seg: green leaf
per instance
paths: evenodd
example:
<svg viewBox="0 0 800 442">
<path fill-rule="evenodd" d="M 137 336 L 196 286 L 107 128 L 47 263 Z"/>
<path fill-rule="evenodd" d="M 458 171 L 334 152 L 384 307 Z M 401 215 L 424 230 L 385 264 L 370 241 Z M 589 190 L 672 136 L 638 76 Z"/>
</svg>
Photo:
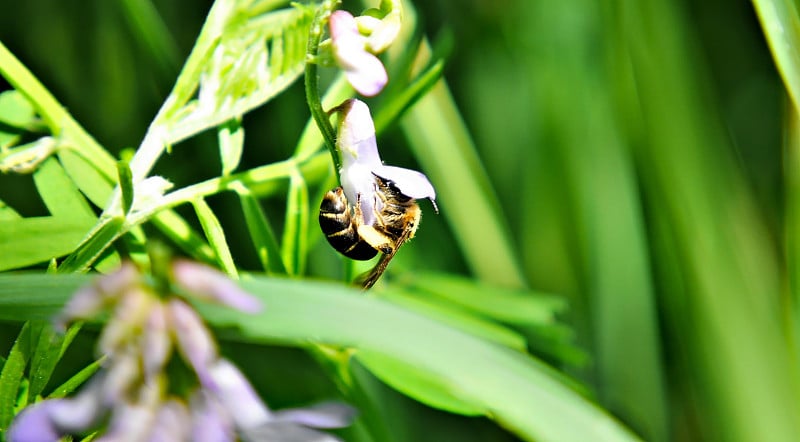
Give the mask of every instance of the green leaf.
<svg viewBox="0 0 800 442">
<path fill-rule="evenodd" d="M 87 231 L 95 224 L 96 217 L 81 193 L 55 158 L 48 158 L 39 168 L 33 176 L 40 195 L 48 209 L 54 217 L 68 219 L 75 223 L 85 223 Z"/>
<path fill-rule="evenodd" d="M 384 354 L 367 351 L 357 351 L 354 357 L 379 379 L 396 390 L 429 406 L 453 413 L 469 416 L 480 416 L 488 414 L 489 410 L 470 402 L 461 400 L 455 392 L 449 391 L 440 379 L 431 376 L 429 372 L 420 369 L 416 366 Z"/>
<path fill-rule="evenodd" d="M 218 263 L 225 272 L 233 276 L 237 275 L 237 271 L 229 248 L 226 240 L 224 231 L 216 216 L 206 202 L 202 198 L 192 202 L 199 220 L 213 251 L 216 253 Z"/>
<path fill-rule="evenodd" d="M 76 290 L 82 286 L 90 283 L 95 276 L 84 274 L 65 274 L 21 273 L 16 274 L 2 273 L 0 277 L 0 321 L 22 322 L 28 320 L 51 320 L 60 310 Z"/>
<path fill-rule="evenodd" d="M 61 385 L 54 389 L 52 393 L 47 398 L 49 399 L 62 398 L 75 391 L 82 385 L 95 373 L 101 368 L 105 357 L 102 357 L 81 370 Z"/>
<path fill-rule="evenodd" d="M 95 262 L 98 257 L 102 255 L 113 240 L 118 237 L 120 231 L 123 227 L 125 222 L 124 218 L 120 217 L 113 217 L 105 220 L 101 220 L 101 224 L 95 226 L 93 230 L 87 235 L 73 253 L 68 256 L 57 270 L 61 273 L 69 273 L 86 270 L 90 263 Z"/>
<path fill-rule="evenodd" d="M 257 198 L 247 191 L 243 190 L 238 192 L 246 223 L 253 243 L 264 270 L 269 273 L 278 274 L 286 274 L 287 272 L 281 257 L 280 248 L 272 229 L 267 220 Z"/>
<path fill-rule="evenodd" d="M 566 301 L 562 297 L 526 290 L 508 289 L 453 275 L 423 271 L 408 275 L 402 279 L 403 283 L 457 306 L 475 313 L 504 323 L 520 325 L 541 325 L 555 323 L 557 314 L 566 312 L 567 306 Z"/>
<path fill-rule="evenodd" d="M 19 388 L 24 376 L 24 371 L 30 358 L 32 347 L 31 324 L 27 321 L 23 326 L 12 348 L 0 374 L 0 433 L 4 433 L 8 428 L 15 414 L 14 411 Z"/>
<path fill-rule="evenodd" d="M 402 128 L 409 140 L 411 148 L 426 174 L 436 186 L 437 194 L 441 201 L 441 212 L 447 219 L 458 241 L 459 246 L 470 268 L 480 279 L 499 285 L 511 287 L 525 287 L 525 280 L 510 237 L 506 220 L 492 185 L 477 154 L 473 140 L 445 83 L 440 80 L 401 120 Z M 429 54 L 426 46 L 421 45 L 420 61 L 424 63 Z M 457 203 L 464 200 L 471 202 L 467 205 Z"/>
<path fill-rule="evenodd" d="M 94 205 L 101 208 L 105 207 L 112 193 L 113 188 L 113 184 L 111 179 L 103 174 L 97 167 L 74 150 L 65 148 L 58 151 L 58 156 L 65 170 L 75 184 Z"/>
<path fill-rule="evenodd" d="M 9 221 L 13 221 L 18 220 L 23 217 L 17 213 L 13 208 L 7 205 L 4 201 L 0 200 L 0 224 Z"/>
<path fill-rule="evenodd" d="M 6 125 L 18 129 L 26 129 L 31 123 L 35 121 L 35 112 L 29 101 L 20 93 L 14 89 L 0 93 L 0 125 Z"/>
<path fill-rule="evenodd" d="M 287 199 L 286 217 L 282 243 L 281 255 L 290 275 L 299 275 L 304 272 L 307 247 L 307 239 L 306 235 L 309 217 L 309 203 L 308 190 L 305 182 L 299 171 L 295 171 L 290 178 L 289 188 Z"/>
<path fill-rule="evenodd" d="M 271 12 L 243 21 L 241 16 L 216 14 L 216 7 L 208 16 L 217 20 L 208 21 L 201 32 L 202 45 L 196 45 L 175 87 L 174 95 L 194 96 L 195 83 L 202 76 L 197 97 L 187 103 L 177 101 L 186 111 L 171 128 L 167 141 L 174 144 L 190 136 L 239 116 L 268 101 L 291 85 L 303 71 L 305 64 L 305 45 L 309 32 L 312 8 L 289 8 Z"/>
<path fill-rule="evenodd" d="M 37 217 L 19 219 L 0 223 L 0 271 L 23 267 L 47 261 L 55 257 L 63 256 L 73 251 L 78 245 L 91 227 L 84 222 L 63 217 Z"/>
<path fill-rule="evenodd" d="M 132 207 L 134 199 L 134 192 L 132 178 L 132 174 L 128 163 L 124 160 L 117 161 L 117 168 L 119 181 L 122 197 L 123 214 L 128 214 Z"/>
<path fill-rule="evenodd" d="M 243 288 L 261 298 L 268 307 L 260 315 L 244 315 L 240 312 L 203 305 L 198 307 L 212 325 L 226 330 L 225 338 L 254 343 L 268 342 L 301 345 L 316 342 L 372 352 L 393 358 L 415 366 L 445 391 L 449 391 L 460 400 L 491 412 L 489 416 L 525 440 L 626 441 L 638 439 L 611 416 L 557 379 L 550 368 L 533 358 L 474 337 L 380 299 L 365 297 L 362 292 L 335 284 L 270 278 L 244 277 L 241 282 Z M 0 275 L 0 320 L 18 321 L 53 313 L 80 284 L 90 279 L 80 275 L 23 275 Z"/>
<path fill-rule="evenodd" d="M 157 214 L 149 221 L 157 227 L 182 250 L 190 256 L 210 264 L 216 262 L 216 257 L 214 252 L 206 241 L 181 217 L 175 212 L 171 210 L 164 210 Z"/>
<path fill-rule="evenodd" d="M 36 346 L 31 359 L 30 375 L 29 376 L 30 384 L 28 392 L 28 403 L 33 402 L 36 397 L 42 393 L 58 363 L 69 345 L 77 334 L 80 329 L 80 325 L 74 325 L 69 328 L 66 333 L 59 333 L 55 331 L 49 321 L 40 321 L 36 328 L 40 330 L 36 339 Z"/>
<path fill-rule="evenodd" d="M 503 326 L 480 317 L 471 312 L 456 308 L 450 305 L 430 301 L 428 297 L 423 294 L 409 291 L 395 289 L 388 293 L 381 293 L 381 297 L 396 304 L 417 312 L 470 334 L 507 347 L 524 352 L 526 348 L 526 339 L 517 332 Z"/>
<path fill-rule="evenodd" d="M 244 129 L 241 125 L 241 118 L 235 118 L 222 125 L 218 129 L 218 137 L 222 167 L 222 176 L 229 176 L 238 166 L 241 159 L 244 143 Z"/>
</svg>

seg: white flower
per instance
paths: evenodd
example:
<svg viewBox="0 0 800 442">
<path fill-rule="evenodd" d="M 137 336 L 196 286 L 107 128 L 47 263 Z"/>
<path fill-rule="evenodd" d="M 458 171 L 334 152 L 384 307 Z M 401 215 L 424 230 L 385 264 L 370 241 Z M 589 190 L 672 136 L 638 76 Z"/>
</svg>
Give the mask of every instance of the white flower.
<svg viewBox="0 0 800 442">
<path fill-rule="evenodd" d="M 392 182 L 404 196 L 416 199 L 429 198 L 435 207 L 435 190 L 425 175 L 417 171 L 398 167 L 384 165 L 380 158 L 377 147 L 374 124 L 366 104 L 356 99 L 349 99 L 333 110 L 340 114 L 337 142 L 337 147 L 342 155 L 341 184 L 348 202 L 352 206 L 360 202 L 365 224 L 372 225 L 375 221 L 374 213 L 382 208 L 382 199 L 376 195 L 376 176 Z"/>
<path fill-rule="evenodd" d="M 329 20 L 329 24 L 334 58 L 345 71 L 348 81 L 357 92 L 365 96 L 374 96 L 382 90 L 388 81 L 388 76 L 381 60 L 375 55 L 367 50 L 368 39 L 359 32 L 358 25 L 355 18 L 349 13 L 338 9 L 332 13 Z"/>
</svg>

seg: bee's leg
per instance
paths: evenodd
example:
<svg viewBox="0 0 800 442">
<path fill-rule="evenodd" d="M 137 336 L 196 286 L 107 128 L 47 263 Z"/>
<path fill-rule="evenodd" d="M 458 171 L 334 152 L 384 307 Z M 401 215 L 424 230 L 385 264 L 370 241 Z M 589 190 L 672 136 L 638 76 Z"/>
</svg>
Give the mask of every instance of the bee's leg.
<svg viewBox="0 0 800 442">
<path fill-rule="evenodd" d="M 364 225 L 359 225 L 357 228 L 357 232 L 361 239 L 377 250 L 384 254 L 388 254 L 393 253 L 395 246 L 393 241 L 387 236 L 372 226 Z"/>
<path fill-rule="evenodd" d="M 356 203 L 354 209 L 353 223 L 357 226 L 364 225 L 364 220 L 363 213 L 361 207 L 361 195 L 360 192 L 357 196 Z"/>
</svg>

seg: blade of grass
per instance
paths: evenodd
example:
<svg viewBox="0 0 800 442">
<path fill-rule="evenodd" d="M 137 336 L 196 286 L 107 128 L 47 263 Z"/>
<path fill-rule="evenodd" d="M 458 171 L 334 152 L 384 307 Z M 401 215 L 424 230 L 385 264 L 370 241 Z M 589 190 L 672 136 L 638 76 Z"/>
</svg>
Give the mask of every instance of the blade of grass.
<svg viewBox="0 0 800 442">
<path fill-rule="evenodd" d="M 402 118 L 401 125 L 415 155 L 437 190 L 437 199 L 441 200 L 441 212 L 447 219 L 458 240 L 459 247 L 471 269 L 480 279 L 507 287 L 524 287 L 526 283 L 513 248 L 505 219 L 490 182 L 476 153 L 473 142 L 445 83 L 442 79 Z M 422 44 L 418 63 L 427 63 L 429 55 L 427 46 Z M 469 200 L 469 204 L 461 203 Z"/>
</svg>

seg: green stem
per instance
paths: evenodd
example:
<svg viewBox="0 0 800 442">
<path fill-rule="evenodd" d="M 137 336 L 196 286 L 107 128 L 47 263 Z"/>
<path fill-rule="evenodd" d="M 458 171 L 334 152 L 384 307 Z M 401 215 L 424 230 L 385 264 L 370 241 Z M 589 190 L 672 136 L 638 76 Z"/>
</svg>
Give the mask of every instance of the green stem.
<svg viewBox="0 0 800 442">
<path fill-rule="evenodd" d="M 311 26 L 307 50 L 307 61 L 305 71 L 305 90 L 310 112 L 325 140 L 325 143 L 329 150 L 335 167 L 335 171 L 338 179 L 342 163 L 341 157 L 335 145 L 336 133 L 329 120 L 328 115 L 323 108 L 319 88 L 319 81 L 317 57 L 324 27 L 332 11 L 338 3 L 338 0 L 326 0 L 319 6 Z"/>
</svg>

